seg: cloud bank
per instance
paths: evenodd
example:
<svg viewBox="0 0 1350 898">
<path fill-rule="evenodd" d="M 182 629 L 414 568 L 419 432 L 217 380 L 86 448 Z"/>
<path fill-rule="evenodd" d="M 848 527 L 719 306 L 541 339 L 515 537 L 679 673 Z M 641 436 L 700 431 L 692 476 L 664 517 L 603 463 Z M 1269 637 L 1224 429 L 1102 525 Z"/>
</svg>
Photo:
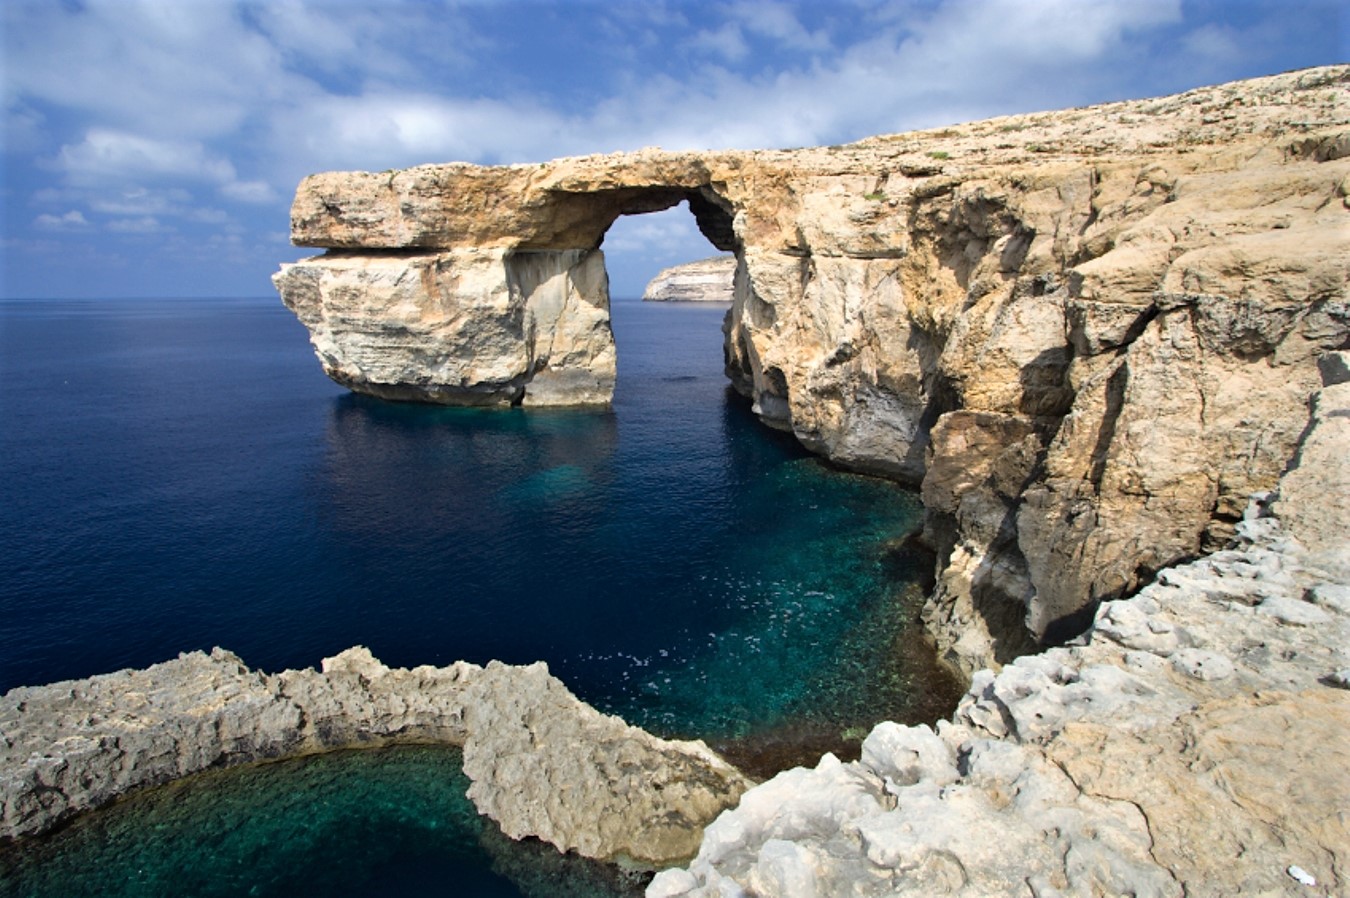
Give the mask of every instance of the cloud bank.
<svg viewBox="0 0 1350 898">
<path fill-rule="evenodd" d="M 865 0 L 827 4 L 756 0 L 710 3 L 488 2 L 477 0 L 367 4 L 318 0 L 85 0 L 81 3 L 10 0 L 3 7 L 5 295 L 30 295 L 37 289 L 82 295 L 94 285 L 124 293 L 173 291 L 184 244 L 229 246 L 233 262 L 206 273 L 194 267 L 193 291 L 264 293 L 274 263 L 298 254 L 284 242 L 287 202 L 295 183 L 307 172 L 336 168 L 386 169 L 431 161 L 512 162 L 657 145 L 671 149 L 809 146 L 981 117 L 1170 92 L 1206 83 L 1336 60 L 1345 26 L 1340 0 L 1190 2 L 1186 0 Z M 63 280 L 49 277 L 52 254 L 80 257 L 123 258 L 119 281 L 67 264 Z M 670 253 L 707 254 L 684 214 L 681 225 L 656 224 Z M 178 238 L 146 244 L 149 234 Z"/>
</svg>

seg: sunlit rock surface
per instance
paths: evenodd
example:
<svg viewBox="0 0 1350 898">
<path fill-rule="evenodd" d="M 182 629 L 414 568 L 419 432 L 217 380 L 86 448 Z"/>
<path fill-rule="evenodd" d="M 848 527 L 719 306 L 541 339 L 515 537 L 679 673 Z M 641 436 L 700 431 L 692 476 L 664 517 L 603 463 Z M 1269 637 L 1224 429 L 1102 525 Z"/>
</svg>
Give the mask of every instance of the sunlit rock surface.
<svg viewBox="0 0 1350 898">
<path fill-rule="evenodd" d="M 389 669 L 360 647 L 324 661 L 322 670 L 289 670 L 272 676 L 251 670 L 229 651 L 196 652 L 147 668 L 9 691 L 0 700 L 0 840 L 42 833 L 80 811 L 100 806 L 128 792 L 211 768 L 335 749 L 401 743 L 443 743 L 463 746 L 471 800 L 513 837 L 535 836 L 587 857 L 649 865 L 667 864 L 693 855 L 703 825 L 736 801 L 750 782 L 701 743 L 664 741 L 593 709 L 576 698 L 540 664 L 520 668 L 492 662 L 486 669 L 462 662 L 442 668 Z"/>
<path fill-rule="evenodd" d="M 664 302 L 731 302 L 733 298 L 733 283 L 736 266 L 735 256 L 719 256 L 671 267 L 661 271 L 648 284 L 642 297 L 643 301 Z"/>
<path fill-rule="evenodd" d="M 1021 658 L 998 672 L 980 671 L 952 719 L 934 729 L 882 723 L 865 740 L 861 761 L 845 765 L 827 755 L 816 768 L 788 771 L 752 790 L 707 828 L 699 855 L 690 867 L 661 873 L 648 889 L 648 897 L 751 895 L 799 896 L 1244 895 L 1346 894 L 1350 867 L 1350 742 L 1350 585 L 1344 565 L 1350 522 L 1350 383 L 1329 383 L 1314 399 L 1314 414 L 1272 507 L 1301 510 L 1282 520 L 1269 514 L 1269 493 L 1252 502 L 1231 546 L 1200 560 L 1166 569 L 1133 598 L 1102 604 L 1088 633 L 1068 646 Z M 1338 353 L 1332 366 L 1350 361 L 1350 353 Z"/>
<path fill-rule="evenodd" d="M 762 418 L 840 465 L 920 484 L 931 501 L 924 536 L 938 553 L 937 585 L 925 619 L 946 658 L 967 672 L 1067 638 L 1089 624 L 1098 602 L 1130 594 L 1168 565 L 1225 545 L 1251 492 L 1272 488 L 1291 456 L 1319 378 L 1317 359 L 1350 339 L 1350 122 L 1346 99 L 1350 68 L 1333 66 L 1191 91 L 1177 96 L 997 119 L 825 148 L 782 151 L 679 153 L 654 150 L 513 166 L 429 165 L 400 171 L 314 174 L 299 186 L 292 212 L 293 240 L 332 252 L 282 269 L 276 285 L 309 328 L 324 368 L 341 383 L 376 395 L 444 402 L 589 402 L 606 400 L 614 366 L 597 251 L 615 218 L 686 203 L 714 247 L 735 254 L 734 301 L 726 332 L 727 373 Z"/>
</svg>

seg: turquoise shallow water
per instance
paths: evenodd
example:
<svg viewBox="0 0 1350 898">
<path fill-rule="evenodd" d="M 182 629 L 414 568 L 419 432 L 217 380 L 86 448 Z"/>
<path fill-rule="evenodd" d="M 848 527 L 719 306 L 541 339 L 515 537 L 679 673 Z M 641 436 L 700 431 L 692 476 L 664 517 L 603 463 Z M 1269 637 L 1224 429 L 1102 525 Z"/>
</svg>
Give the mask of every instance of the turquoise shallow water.
<svg viewBox="0 0 1350 898">
<path fill-rule="evenodd" d="M 300 325 L 272 300 L 0 303 L 0 541 L 9 557 L 0 577 L 0 689 L 154 663 L 186 650 L 225 646 L 264 671 L 309 665 L 357 643 L 392 665 L 544 661 L 583 699 L 664 734 L 703 737 L 760 773 L 813 759 L 824 749 L 850 752 L 865 729 L 880 719 L 933 720 L 951 709 L 955 685 L 936 669 L 914 622 L 926 562 L 904 548 L 921 512 L 913 493 L 876 480 L 832 471 L 784 436 L 761 427 L 721 376 L 720 309 L 615 302 L 620 384 L 611 410 L 538 412 L 447 409 L 386 403 L 349 394 L 323 378 Z M 345 848 L 339 823 L 315 841 L 259 835 L 225 840 L 191 830 L 193 815 L 121 809 L 127 834 L 170 833 L 139 856 L 160 858 L 165 872 L 196 864 L 191 845 L 220 843 L 223 859 L 209 869 L 264 869 L 257 846 L 299 845 L 277 862 L 300 878 L 220 879 L 223 894 L 312 894 L 285 884 L 359 857 L 372 869 L 422 838 L 416 826 L 368 827 L 368 855 Z M 447 802 L 440 769 L 411 753 L 398 789 L 347 755 L 305 762 L 304 770 L 343 780 L 371 806 Z M 211 804 L 265 804 L 255 785 L 213 779 Z M 239 814 L 293 834 L 310 808 Z M 103 865 L 78 859 L 97 841 L 69 842 L 69 863 L 42 856 L 47 871 Z M 433 838 L 411 871 L 463 856 Z M 505 894 L 490 884 L 457 893 L 400 887 L 405 894 Z M 12 872 L 5 887 L 25 895 L 24 875 Z M 460 840 L 482 841 L 472 826 Z"/>
<path fill-rule="evenodd" d="M 463 794 L 468 786 L 456 749 L 412 746 L 351 752 L 213 772 L 136 795 L 107 810 L 86 815 L 69 828 L 20 852 L 0 850 L 0 895 L 33 898 L 100 896 L 119 898 L 335 896 L 417 895 L 436 896 L 527 896 L 531 898 L 604 898 L 640 894 L 646 878 L 559 853 L 543 843 L 514 844 L 478 815 Z"/>
</svg>

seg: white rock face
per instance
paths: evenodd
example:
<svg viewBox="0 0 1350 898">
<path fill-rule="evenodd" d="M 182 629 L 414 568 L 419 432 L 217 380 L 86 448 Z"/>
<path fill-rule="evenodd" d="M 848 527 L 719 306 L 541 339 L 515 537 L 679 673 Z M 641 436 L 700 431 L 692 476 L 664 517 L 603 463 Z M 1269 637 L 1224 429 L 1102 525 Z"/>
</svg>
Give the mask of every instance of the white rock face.
<svg viewBox="0 0 1350 898">
<path fill-rule="evenodd" d="M 828 755 L 815 770 L 791 770 L 746 793 L 739 805 L 707 826 L 700 854 L 688 868 L 660 873 L 648 896 L 803 895 L 904 896 L 1293 895 L 1292 868 L 1336 896 L 1350 890 L 1350 820 L 1344 810 L 1350 790 L 1350 600 L 1337 553 L 1302 545 L 1295 533 L 1350 533 L 1350 516 L 1340 498 L 1350 494 L 1350 454 L 1341 442 L 1341 422 L 1350 416 L 1350 395 L 1331 383 L 1317 395 L 1312 425 L 1299 446 L 1299 464 L 1281 481 L 1278 508 L 1306 499 L 1287 527 L 1254 503 L 1231 548 L 1164 572 L 1132 599 L 1102 604 L 1092 629 L 1073 644 L 978 673 L 953 718 L 935 729 L 881 723 L 866 740 L 860 762 L 844 765 Z M 1320 499 L 1299 485 L 1314 473 Z"/>
<path fill-rule="evenodd" d="M 384 398 L 461 405 L 580 405 L 608 403 L 612 397 L 616 356 L 609 320 L 608 282 L 601 253 L 578 251 L 513 252 L 503 249 L 464 248 L 413 256 L 403 253 L 332 253 L 285 266 L 273 279 L 285 302 L 310 331 L 312 343 L 326 373 L 338 383 Z"/>
<path fill-rule="evenodd" d="M 736 267 L 736 257 L 728 255 L 701 260 L 671 267 L 663 270 L 649 282 L 642 297 L 642 301 L 663 302 L 715 302 L 730 303 L 733 298 L 733 280 Z"/>
<path fill-rule="evenodd" d="M 324 660 L 322 671 L 292 670 L 269 676 L 249 669 L 230 652 L 191 653 L 152 667 L 7 692 L 0 701 L 0 841 L 42 833 L 82 810 L 101 806 L 132 790 L 173 780 L 210 768 L 336 749 L 402 743 L 461 744 L 473 802 L 514 838 L 535 836 L 588 857 L 656 866 L 687 858 L 695 852 L 702 826 L 737 800 L 750 782 L 702 744 L 661 740 L 582 704 L 540 664 L 518 668 L 494 662 L 485 669 L 461 662 L 444 668 L 389 669 L 360 647 Z"/>
</svg>

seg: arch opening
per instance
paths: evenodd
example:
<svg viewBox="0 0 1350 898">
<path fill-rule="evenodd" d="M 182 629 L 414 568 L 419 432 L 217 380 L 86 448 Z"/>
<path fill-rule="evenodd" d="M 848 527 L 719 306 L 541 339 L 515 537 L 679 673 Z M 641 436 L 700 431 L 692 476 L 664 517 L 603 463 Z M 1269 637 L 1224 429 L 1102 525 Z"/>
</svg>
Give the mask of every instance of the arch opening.
<svg viewBox="0 0 1350 898">
<path fill-rule="evenodd" d="M 616 353 L 610 321 L 610 271 L 601 248 L 617 219 L 686 207 L 702 241 L 743 261 L 743 251 L 734 229 L 734 206 L 707 184 L 661 180 L 660 173 L 649 173 L 636 184 L 577 177 L 568 183 L 532 186 L 522 169 L 474 170 L 481 183 L 471 194 L 453 190 L 431 169 L 407 170 L 387 179 L 363 173 L 331 184 L 321 175 L 307 180 L 298 193 L 291 222 L 297 242 L 325 248 L 329 253 L 284 267 L 273 279 L 285 302 L 311 331 L 311 341 L 327 375 L 350 389 L 390 399 L 453 405 L 569 406 L 612 402 Z M 709 256 L 695 251 L 671 263 Z"/>
</svg>

